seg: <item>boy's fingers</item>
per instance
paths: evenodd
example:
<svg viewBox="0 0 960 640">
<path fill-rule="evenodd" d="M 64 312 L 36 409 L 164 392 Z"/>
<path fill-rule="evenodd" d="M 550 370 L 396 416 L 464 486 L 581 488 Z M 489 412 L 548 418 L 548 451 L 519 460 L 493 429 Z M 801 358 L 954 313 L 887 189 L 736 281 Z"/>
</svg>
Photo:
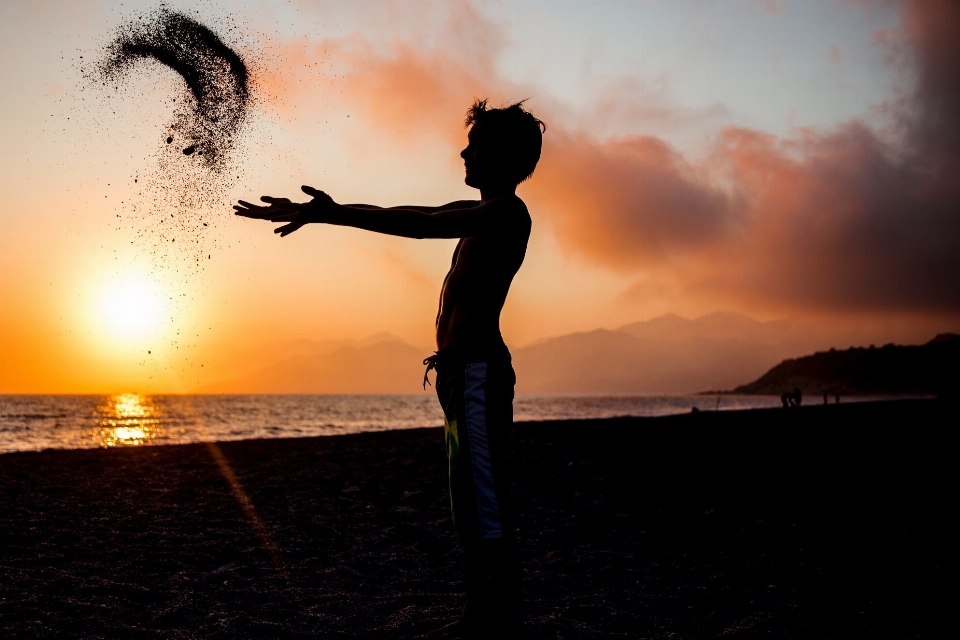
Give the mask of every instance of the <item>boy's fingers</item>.
<svg viewBox="0 0 960 640">
<path fill-rule="evenodd" d="M 274 228 L 274 233 L 278 233 L 282 238 L 299 229 L 303 225 L 296 223 L 291 223 L 275 229 Z"/>
<path fill-rule="evenodd" d="M 308 195 L 314 196 L 322 192 L 319 191 L 311 186 L 303 185 L 301 188 L 302 191 Z"/>
<path fill-rule="evenodd" d="M 300 215 L 298 212 L 294 212 L 278 215 L 274 215 L 269 219 L 273 222 L 284 222 L 293 220 Z"/>
<path fill-rule="evenodd" d="M 271 214 L 258 211 L 234 206 L 234 210 L 236 215 L 255 219 L 268 219 Z"/>
<path fill-rule="evenodd" d="M 234 205 L 234 208 L 246 210 L 252 212 L 259 212 L 261 213 L 270 211 L 275 209 L 275 205 L 268 207 L 259 205 L 255 205 L 244 201 L 240 201 L 238 205 Z"/>
</svg>

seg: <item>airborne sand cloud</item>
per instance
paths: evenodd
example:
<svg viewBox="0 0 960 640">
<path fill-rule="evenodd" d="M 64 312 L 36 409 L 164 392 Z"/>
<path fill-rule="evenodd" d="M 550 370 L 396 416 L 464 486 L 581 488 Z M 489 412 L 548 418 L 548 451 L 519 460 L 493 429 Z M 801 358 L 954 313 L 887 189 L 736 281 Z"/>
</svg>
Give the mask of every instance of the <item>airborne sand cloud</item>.
<svg viewBox="0 0 960 640">
<path fill-rule="evenodd" d="M 711 300 L 749 301 L 754 307 L 819 312 L 960 312 L 960 161 L 960 41 L 960 6 L 947 0 L 904 0 L 899 8 L 903 23 L 897 31 L 876 34 L 878 54 L 913 71 L 916 87 L 883 106 L 892 124 L 882 131 L 857 119 L 827 131 L 802 130 L 785 139 L 754 129 L 727 127 L 717 132 L 705 160 L 690 161 L 663 139 L 653 136 L 597 138 L 588 128 L 562 124 L 563 96 L 545 96 L 533 86 L 519 86 L 498 75 L 496 63 L 507 42 L 501 26 L 486 20 L 466 3 L 452 3 L 445 36 L 376 47 L 359 36 L 319 42 L 300 41 L 274 44 L 286 65 L 266 81 L 284 109 L 309 101 L 308 82 L 290 80 L 304 69 L 323 79 L 398 145 L 423 136 L 439 136 L 455 145 L 462 141 L 463 130 L 437 127 L 479 96 L 508 100 L 534 96 L 533 106 L 548 124 L 543 159 L 535 177 L 521 188 L 538 221 L 546 221 L 563 250 L 623 273 L 642 273 L 645 291 L 668 287 L 690 297 L 709 290 Z"/>
</svg>

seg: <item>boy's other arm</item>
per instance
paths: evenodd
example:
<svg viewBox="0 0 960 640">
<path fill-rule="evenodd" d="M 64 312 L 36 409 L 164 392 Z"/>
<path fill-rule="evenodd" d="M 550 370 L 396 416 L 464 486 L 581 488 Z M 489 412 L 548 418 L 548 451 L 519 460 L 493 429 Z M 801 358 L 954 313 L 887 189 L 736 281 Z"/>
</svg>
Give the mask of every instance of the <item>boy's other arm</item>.
<svg viewBox="0 0 960 640">
<path fill-rule="evenodd" d="M 466 200 L 452 202 L 438 206 L 410 205 L 405 205 L 390 207 L 382 207 L 374 205 L 364 204 L 346 204 L 341 206 L 352 208 L 374 210 L 383 210 L 387 211 L 394 210 L 411 210 L 431 214 L 450 210 L 473 207 L 481 204 L 482 201 Z"/>
<path fill-rule="evenodd" d="M 395 207 L 380 209 L 356 207 L 351 205 L 337 205 L 322 215 L 321 222 L 363 229 L 390 235 L 413 238 L 458 238 L 478 235 L 500 224 L 504 208 L 502 203 L 494 200 L 486 203 L 462 201 L 439 207 Z"/>
<path fill-rule="evenodd" d="M 403 207 L 381 208 L 370 205 L 340 205 L 322 191 L 305 186 L 301 189 L 314 199 L 308 203 L 292 203 L 287 199 L 264 196 L 260 199 L 269 206 L 258 206 L 242 201 L 234 208 L 239 216 L 288 223 L 274 230 L 283 237 L 310 223 L 322 223 L 353 227 L 396 236 L 415 238 L 455 238 L 476 235 L 503 223 L 507 207 L 498 199 L 483 203 L 475 201 L 458 201 L 439 207 Z"/>
</svg>

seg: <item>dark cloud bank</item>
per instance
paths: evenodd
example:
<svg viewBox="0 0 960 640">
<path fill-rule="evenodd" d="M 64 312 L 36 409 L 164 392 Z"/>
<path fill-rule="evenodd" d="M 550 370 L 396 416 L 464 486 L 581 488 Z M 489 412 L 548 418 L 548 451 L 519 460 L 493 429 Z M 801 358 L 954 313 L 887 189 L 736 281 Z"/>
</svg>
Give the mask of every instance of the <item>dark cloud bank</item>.
<svg viewBox="0 0 960 640">
<path fill-rule="evenodd" d="M 946 0 L 905 0 L 901 7 L 903 23 L 897 32 L 876 35 L 895 63 L 914 65 L 918 73 L 915 91 L 889 107 L 897 126 L 881 133 L 856 120 L 827 133 L 808 132 L 788 141 L 757 131 L 731 127 L 721 132 L 711 158 L 701 166 L 691 166 L 657 138 L 642 136 L 602 141 L 554 130 L 547 138 L 542 171 L 529 187 L 535 198 L 549 206 L 560 241 L 569 249 L 618 269 L 668 270 L 687 291 L 711 290 L 749 300 L 810 310 L 960 313 L 960 4 Z"/>
</svg>

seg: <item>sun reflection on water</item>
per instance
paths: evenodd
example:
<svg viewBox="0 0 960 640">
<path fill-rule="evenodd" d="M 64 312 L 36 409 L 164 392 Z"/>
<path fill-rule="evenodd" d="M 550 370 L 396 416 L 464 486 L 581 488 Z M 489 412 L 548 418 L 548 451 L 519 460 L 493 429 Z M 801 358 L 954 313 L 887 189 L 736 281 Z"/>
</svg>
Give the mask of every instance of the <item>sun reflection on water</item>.
<svg viewBox="0 0 960 640">
<path fill-rule="evenodd" d="M 121 394 L 108 397 L 95 409 L 96 428 L 92 435 L 101 447 L 112 447 L 120 445 L 136 446 L 145 444 L 161 435 L 162 423 L 160 410 L 149 397 L 136 394 Z"/>
</svg>

